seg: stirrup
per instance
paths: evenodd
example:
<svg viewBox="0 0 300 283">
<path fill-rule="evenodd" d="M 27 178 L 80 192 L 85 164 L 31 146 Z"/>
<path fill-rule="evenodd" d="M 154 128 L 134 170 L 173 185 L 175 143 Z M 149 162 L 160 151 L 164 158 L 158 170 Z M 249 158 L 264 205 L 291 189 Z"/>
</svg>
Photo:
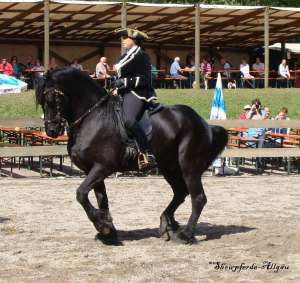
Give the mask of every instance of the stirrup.
<svg viewBox="0 0 300 283">
<path fill-rule="evenodd" d="M 143 171 L 149 168 L 150 166 L 149 167 L 149 162 L 146 154 L 141 152 L 139 152 L 138 157 L 138 167 L 140 171 Z"/>
<path fill-rule="evenodd" d="M 143 171 L 151 169 L 157 166 L 157 164 L 155 160 L 154 156 L 147 156 L 147 154 L 140 152 L 139 151 L 138 160 L 138 166 L 140 171 Z"/>
</svg>

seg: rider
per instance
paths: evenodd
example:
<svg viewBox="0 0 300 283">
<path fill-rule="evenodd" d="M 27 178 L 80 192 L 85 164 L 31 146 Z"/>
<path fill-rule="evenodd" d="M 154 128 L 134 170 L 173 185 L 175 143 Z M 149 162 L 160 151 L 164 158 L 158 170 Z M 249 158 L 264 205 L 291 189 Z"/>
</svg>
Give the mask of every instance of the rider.
<svg viewBox="0 0 300 283">
<path fill-rule="evenodd" d="M 123 108 L 125 120 L 125 126 L 128 130 L 136 139 L 143 155 L 143 166 L 147 168 L 156 166 L 155 158 L 151 153 L 149 144 L 146 135 L 138 122 L 143 115 L 148 103 L 155 98 L 151 83 L 151 66 L 149 57 L 146 53 L 142 45 L 143 41 L 148 38 L 147 34 L 131 28 L 123 28 L 115 31 L 116 35 L 122 38 L 122 45 L 126 52 L 121 57 L 115 65 L 118 77 L 114 84 L 119 94 L 123 96 Z"/>
</svg>

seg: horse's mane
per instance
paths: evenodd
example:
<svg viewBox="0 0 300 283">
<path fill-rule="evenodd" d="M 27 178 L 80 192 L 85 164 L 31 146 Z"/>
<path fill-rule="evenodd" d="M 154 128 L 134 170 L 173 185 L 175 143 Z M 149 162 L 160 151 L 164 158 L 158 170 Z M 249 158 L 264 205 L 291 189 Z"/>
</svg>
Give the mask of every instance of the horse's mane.
<svg viewBox="0 0 300 283">
<path fill-rule="evenodd" d="M 53 87 L 63 91 L 66 96 L 70 97 L 81 96 L 83 97 L 94 96 L 96 102 L 104 96 L 108 96 L 103 105 L 105 107 L 100 107 L 101 111 L 98 111 L 99 115 L 99 119 L 109 121 L 113 125 L 117 127 L 119 122 L 118 115 L 116 111 L 121 106 L 117 106 L 120 102 L 119 98 L 112 95 L 108 95 L 107 91 L 93 80 L 87 73 L 81 71 L 74 68 L 68 67 L 64 67 L 48 71 L 45 76 L 39 78 L 35 81 L 36 93 L 36 103 L 42 105 L 43 105 L 45 97 L 45 93 L 44 92 L 45 88 Z"/>
<path fill-rule="evenodd" d="M 36 101 L 38 104 L 42 104 L 44 99 L 44 87 L 54 87 L 59 89 L 66 93 L 66 94 L 74 96 L 79 95 L 94 95 L 100 98 L 107 94 L 106 90 L 98 84 L 86 73 L 77 69 L 70 67 L 64 67 L 50 70 L 42 77 L 40 77 L 35 80 L 36 92 Z"/>
</svg>

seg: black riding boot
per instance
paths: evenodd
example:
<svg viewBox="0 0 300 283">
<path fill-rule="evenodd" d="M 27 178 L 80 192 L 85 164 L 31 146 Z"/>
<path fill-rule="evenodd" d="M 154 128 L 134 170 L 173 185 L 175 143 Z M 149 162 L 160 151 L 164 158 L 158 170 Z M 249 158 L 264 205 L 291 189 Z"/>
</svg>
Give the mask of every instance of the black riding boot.
<svg viewBox="0 0 300 283">
<path fill-rule="evenodd" d="M 130 126 L 130 130 L 136 139 L 137 142 L 143 155 L 142 158 L 144 158 L 144 160 L 140 160 L 141 162 L 141 170 L 149 169 L 157 166 L 154 155 L 151 152 L 149 144 L 146 136 L 143 130 L 137 122 L 135 122 L 131 128 Z"/>
</svg>

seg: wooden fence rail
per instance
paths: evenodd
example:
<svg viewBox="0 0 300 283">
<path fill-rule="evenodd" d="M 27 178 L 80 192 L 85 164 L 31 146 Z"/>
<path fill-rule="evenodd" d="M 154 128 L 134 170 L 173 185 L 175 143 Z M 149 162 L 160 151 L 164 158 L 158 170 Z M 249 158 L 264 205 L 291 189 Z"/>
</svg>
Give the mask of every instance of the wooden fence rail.
<svg viewBox="0 0 300 283">
<path fill-rule="evenodd" d="M 208 124 L 213 125 L 218 125 L 222 126 L 226 128 L 295 128 L 300 129 L 300 120 L 294 119 L 296 120 L 207 120 Z M 0 127 L 17 127 L 21 128 L 26 127 L 44 127 L 42 119 L 38 118 L 30 118 L 28 119 L 0 119 Z"/>
</svg>

